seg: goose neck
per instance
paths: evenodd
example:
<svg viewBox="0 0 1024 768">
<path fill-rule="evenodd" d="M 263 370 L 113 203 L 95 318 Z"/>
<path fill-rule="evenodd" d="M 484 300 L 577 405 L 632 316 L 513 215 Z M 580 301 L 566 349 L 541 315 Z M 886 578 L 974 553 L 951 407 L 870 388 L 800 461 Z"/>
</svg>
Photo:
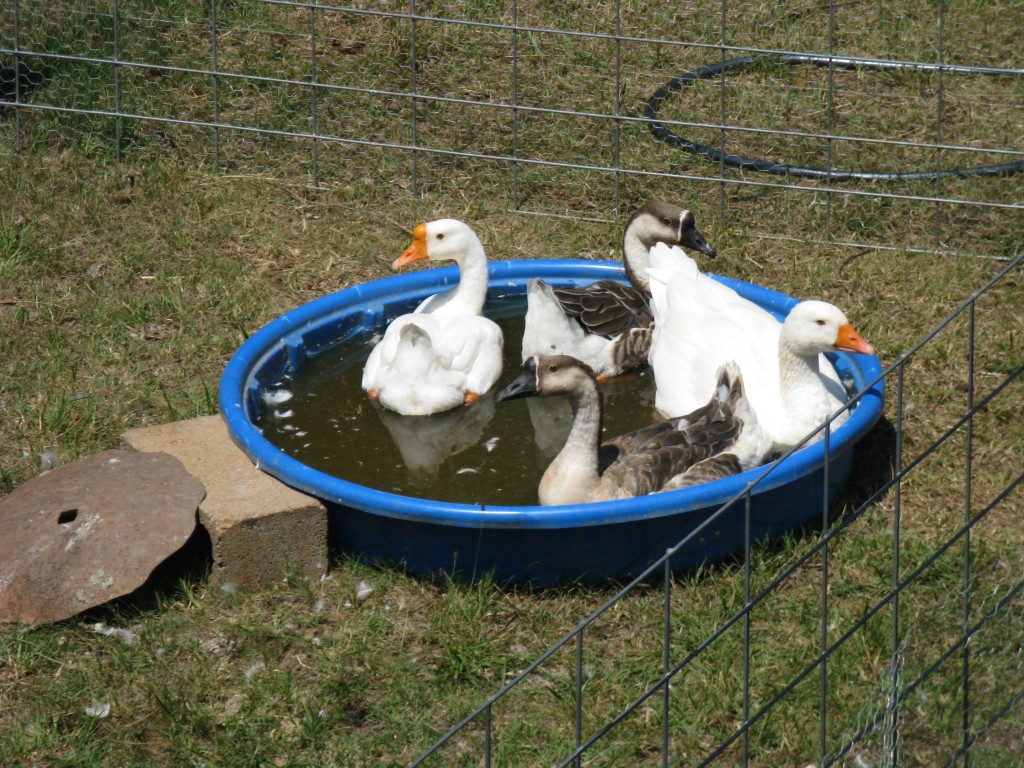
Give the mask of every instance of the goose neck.
<svg viewBox="0 0 1024 768">
<path fill-rule="evenodd" d="M 488 284 L 488 271 L 486 254 L 481 244 L 477 241 L 456 261 L 459 267 L 459 282 L 455 292 L 455 299 L 466 307 L 468 313 L 475 314 L 481 314 L 485 302 Z"/>
<path fill-rule="evenodd" d="M 582 387 L 571 396 L 572 420 L 570 430 L 564 446 L 548 469 L 559 477 L 565 485 L 575 484 L 578 490 L 583 487 L 589 487 L 598 482 L 598 456 L 602 426 L 602 401 L 596 383 L 588 382 L 588 386 Z"/>
<path fill-rule="evenodd" d="M 649 280 L 647 274 L 647 269 L 650 265 L 649 249 L 644 244 L 634 226 L 628 226 L 624 234 L 623 243 L 623 258 L 626 275 L 633 286 L 650 296 L 651 292 Z"/>
<path fill-rule="evenodd" d="M 807 355 L 798 353 L 785 343 L 785 339 L 780 339 L 779 348 L 779 366 L 780 394 L 783 407 L 787 413 L 812 413 L 821 406 L 823 390 L 818 368 L 818 353 Z M 824 404 L 827 413 L 828 406 Z"/>
</svg>

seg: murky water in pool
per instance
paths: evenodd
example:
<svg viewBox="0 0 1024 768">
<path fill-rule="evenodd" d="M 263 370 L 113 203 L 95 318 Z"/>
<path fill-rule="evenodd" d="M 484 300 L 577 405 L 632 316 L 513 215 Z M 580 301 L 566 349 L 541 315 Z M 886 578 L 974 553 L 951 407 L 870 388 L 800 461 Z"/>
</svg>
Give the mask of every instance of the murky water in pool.
<svg viewBox="0 0 1024 768">
<path fill-rule="evenodd" d="M 363 486 L 415 497 L 470 504 L 537 505 L 537 487 L 543 472 L 564 443 L 570 420 L 570 409 L 565 398 L 531 398 L 496 404 L 490 394 L 475 404 L 432 416 L 400 416 L 371 402 L 360 387 L 362 367 L 370 348 L 368 343 L 348 343 L 315 359 L 282 385 L 293 397 L 274 405 L 272 394 L 260 425 L 267 440 L 309 466 Z M 654 393 L 652 372 L 647 369 L 604 385 L 606 438 L 641 427 L 654 419 Z M 495 391 L 513 379 L 519 372 L 523 317 L 519 315 L 497 319 L 505 338 L 504 370 Z"/>
</svg>

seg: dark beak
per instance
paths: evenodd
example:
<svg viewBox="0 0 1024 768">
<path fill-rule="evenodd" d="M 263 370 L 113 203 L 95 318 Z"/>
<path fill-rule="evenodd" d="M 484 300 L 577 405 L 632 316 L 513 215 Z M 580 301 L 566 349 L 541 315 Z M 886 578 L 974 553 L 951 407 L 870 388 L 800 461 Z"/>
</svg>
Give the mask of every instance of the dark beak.
<svg viewBox="0 0 1024 768">
<path fill-rule="evenodd" d="M 510 383 L 495 395 L 495 402 L 501 402 L 507 400 L 538 396 L 537 383 L 536 360 L 532 357 L 526 360 L 518 376 Z"/>
<path fill-rule="evenodd" d="M 697 229 L 695 226 L 689 226 L 682 231 L 681 243 L 684 247 L 688 247 L 694 249 L 707 256 L 714 258 L 717 254 L 716 250 Z"/>
</svg>

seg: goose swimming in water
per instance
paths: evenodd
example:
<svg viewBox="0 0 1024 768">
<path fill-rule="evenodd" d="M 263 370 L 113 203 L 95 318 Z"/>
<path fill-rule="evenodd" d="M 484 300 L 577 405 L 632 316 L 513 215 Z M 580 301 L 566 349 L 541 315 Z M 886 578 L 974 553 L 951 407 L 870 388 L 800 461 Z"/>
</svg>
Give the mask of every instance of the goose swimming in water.
<svg viewBox="0 0 1024 768">
<path fill-rule="evenodd" d="M 426 415 L 473 403 L 494 385 L 501 373 L 503 337 L 499 326 L 481 314 L 486 296 L 488 280 L 486 253 L 477 236 L 469 226 L 455 219 L 443 219 L 416 226 L 411 245 L 392 265 L 394 269 L 423 260 L 453 260 L 459 265 L 460 279 L 456 288 L 428 297 L 411 313 L 396 317 L 388 326 L 382 339 L 371 351 L 363 369 L 362 388 L 383 406 L 403 415 Z"/>
<path fill-rule="evenodd" d="M 572 407 L 572 424 L 566 443 L 545 471 L 537 491 L 541 505 L 572 504 L 626 498 L 677 489 L 741 472 L 763 463 L 771 442 L 761 431 L 747 403 L 738 369 L 730 364 L 721 368 L 714 393 L 704 405 L 683 418 L 661 421 L 601 443 L 603 401 L 599 384 L 591 367 L 573 357 L 562 355 L 529 357 L 517 378 L 495 396 L 496 402 L 525 397 L 568 396 Z"/>
</svg>

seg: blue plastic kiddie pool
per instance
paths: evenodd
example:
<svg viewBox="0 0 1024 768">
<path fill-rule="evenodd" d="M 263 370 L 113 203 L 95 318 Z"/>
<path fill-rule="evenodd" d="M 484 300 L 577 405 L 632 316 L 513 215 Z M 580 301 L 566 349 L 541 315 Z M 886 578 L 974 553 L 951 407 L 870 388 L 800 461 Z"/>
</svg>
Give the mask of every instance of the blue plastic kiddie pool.
<svg viewBox="0 0 1024 768">
<path fill-rule="evenodd" d="M 383 492 L 341 479 L 304 464 L 268 441 L 257 426 L 265 392 L 312 360 L 370 329 L 382 332 L 390 319 L 409 310 L 422 299 L 458 282 L 458 267 L 450 266 L 397 275 L 344 289 L 291 310 L 252 335 L 231 358 L 220 381 L 219 405 L 233 441 L 262 469 L 290 486 L 321 499 L 328 508 L 331 544 L 373 562 L 398 564 L 412 573 L 473 578 L 489 573 L 500 582 L 529 582 L 544 586 L 574 581 L 593 582 L 633 579 L 676 544 L 671 566 L 678 570 L 716 561 L 744 549 L 746 501 L 739 497 L 755 481 L 750 497 L 751 535 L 755 542 L 797 529 L 822 515 L 826 492 L 829 505 L 836 500 L 849 479 L 854 447 L 881 416 L 883 391 L 877 357 L 842 353 L 835 355 L 836 370 L 864 392 L 848 420 L 828 437 L 828 463 L 823 439 L 790 455 L 765 475 L 765 467 L 688 489 L 625 500 L 553 507 L 457 504 Z M 582 285 L 601 279 L 625 280 L 621 263 L 566 260 L 511 260 L 490 263 L 489 301 L 525 293 L 528 278 L 540 277 L 556 285 Z M 714 276 L 782 319 L 797 300 L 748 283 Z"/>
</svg>

